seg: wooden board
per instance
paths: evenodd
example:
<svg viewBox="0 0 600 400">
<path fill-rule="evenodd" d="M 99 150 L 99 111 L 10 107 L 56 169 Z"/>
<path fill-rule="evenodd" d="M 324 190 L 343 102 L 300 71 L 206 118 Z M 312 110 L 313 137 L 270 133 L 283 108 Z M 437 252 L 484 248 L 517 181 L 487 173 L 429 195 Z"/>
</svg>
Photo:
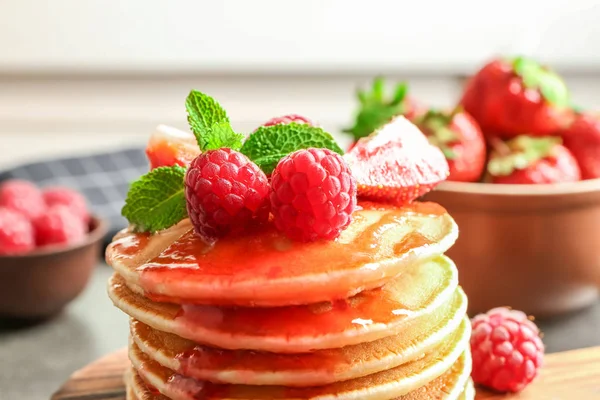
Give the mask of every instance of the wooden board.
<svg viewBox="0 0 600 400">
<path fill-rule="evenodd" d="M 551 354 L 546 357 L 545 365 L 539 378 L 521 394 L 508 396 L 489 393 L 481 389 L 477 390 L 477 400 L 497 400 L 501 399 L 522 400 L 589 400 L 600 399 L 600 347 L 595 347 L 567 352 Z M 52 396 L 51 400 L 125 400 L 125 395 L 122 375 L 128 363 L 125 349 L 106 356 L 74 373 L 61 389 Z"/>
</svg>

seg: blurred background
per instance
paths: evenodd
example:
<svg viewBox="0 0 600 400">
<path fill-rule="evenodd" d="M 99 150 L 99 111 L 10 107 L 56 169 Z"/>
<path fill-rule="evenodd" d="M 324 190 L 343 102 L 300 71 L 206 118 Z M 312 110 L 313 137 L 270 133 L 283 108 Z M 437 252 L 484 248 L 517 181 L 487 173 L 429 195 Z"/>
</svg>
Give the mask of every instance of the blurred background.
<svg viewBox="0 0 600 400">
<path fill-rule="evenodd" d="M 592 107 L 600 105 L 600 27 L 596 22 L 600 17 L 600 4 L 593 0 L 529 2 L 510 0 L 494 4 L 472 0 L 407 2 L 375 0 L 369 2 L 336 0 L 279 1 L 275 0 L 173 1 L 126 1 L 62 0 L 47 2 L 28 0 L 2 0 L 0 10 L 0 138 L 4 151 L 0 167 L 35 158 L 118 147 L 144 141 L 159 122 L 186 129 L 184 100 L 191 87 L 211 94 L 224 104 L 237 128 L 246 132 L 274 115 L 296 112 L 316 119 L 332 132 L 350 124 L 355 105 L 355 86 L 368 82 L 376 74 L 409 81 L 412 93 L 420 100 L 432 105 L 450 105 L 457 99 L 464 77 L 478 69 L 489 57 L 501 54 L 525 54 L 551 65 L 564 75 L 576 101 Z"/>
<path fill-rule="evenodd" d="M 51 1 L 1 0 L 0 11 L 0 174 L 9 174 L 20 166 L 54 159 L 133 149 L 139 154 L 158 123 L 187 130 L 184 100 L 192 87 L 212 95 L 226 108 L 235 129 L 247 133 L 271 117 L 295 112 L 315 120 L 347 145 L 351 140 L 340 132 L 353 123 L 356 88 L 369 85 L 375 75 L 384 75 L 390 82 L 407 80 L 411 95 L 425 104 L 444 107 L 456 104 L 466 78 L 491 58 L 500 55 L 526 55 L 551 66 L 565 78 L 576 104 L 584 104 L 588 110 L 600 108 L 600 0 L 566 0 L 485 2 L 474 0 L 437 1 L 267 0 L 175 1 L 57 0 Z M 0 400 L 47 399 L 73 371 L 100 356 L 127 344 L 127 319 L 113 308 L 105 294 L 105 283 L 111 272 L 99 259 L 86 290 L 62 313 L 38 325 L 0 319 L 0 359 L 5 361 L 0 370 Z M 596 344 L 600 320 L 600 308 L 597 304 L 590 309 L 545 323 L 550 352 Z M 84 195 L 106 196 L 120 205 L 122 188 L 110 189 L 135 179 L 140 173 L 117 163 L 118 176 L 108 174 L 87 184 Z M 100 207 L 92 210 L 99 214 L 114 212 Z M 51 183 L 70 184 L 60 177 Z M 87 173 L 97 167 L 78 167 Z"/>
</svg>

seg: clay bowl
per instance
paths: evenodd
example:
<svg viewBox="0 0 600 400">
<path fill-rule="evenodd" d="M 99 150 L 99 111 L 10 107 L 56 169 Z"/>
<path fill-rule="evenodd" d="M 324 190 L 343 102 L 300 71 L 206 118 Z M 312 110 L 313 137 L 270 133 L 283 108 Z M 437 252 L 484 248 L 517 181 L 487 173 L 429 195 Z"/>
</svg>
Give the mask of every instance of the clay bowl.
<svg viewBox="0 0 600 400">
<path fill-rule="evenodd" d="M 549 185 L 495 185 L 491 184 L 446 182 L 425 197 L 425 200 L 438 202 L 446 208 L 456 220 L 460 233 L 458 241 L 447 253 L 456 263 L 460 272 L 460 281 L 469 298 L 469 311 L 471 315 L 498 306 L 510 306 L 538 317 L 549 317 L 582 308 L 593 303 L 598 297 L 600 286 L 600 179 L 572 183 Z"/>
<path fill-rule="evenodd" d="M 12 256 L 0 256 L 0 316 L 4 317 L 24 319 L 40 319 L 52 316 L 60 311 L 66 305 L 80 294 L 87 284 L 95 266 L 98 264 L 104 236 L 107 231 L 107 224 L 98 218 L 91 218 L 89 233 L 85 240 L 72 246 L 64 247 L 49 246 L 24 255 Z"/>
</svg>

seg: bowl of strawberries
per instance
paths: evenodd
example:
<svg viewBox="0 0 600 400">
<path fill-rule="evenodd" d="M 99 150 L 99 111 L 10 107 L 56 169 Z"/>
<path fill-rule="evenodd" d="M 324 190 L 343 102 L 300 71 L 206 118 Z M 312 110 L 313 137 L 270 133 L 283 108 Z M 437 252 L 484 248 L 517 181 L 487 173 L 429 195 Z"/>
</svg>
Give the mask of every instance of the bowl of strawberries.
<svg viewBox="0 0 600 400">
<path fill-rule="evenodd" d="M 354 126 L 346 130 L 357 139 L 369 134 L 397 115 L 404 115 L 412 121 L 446 157 L 450 170 L 448 179 L 422 199 L 440 203 L 454 216 L 461 233 L 456 245 L 448 251 L 459 267 L 462 284 L 469 298 L 471 315 L 499 306 L 509 306 L 540 317 L 559 314 L 584 307 L 596 301 L 600 290 L 600 210 L 600 115 L 579 110 L 572 106 L 568 89 L 561 77 L 549 68 L 526 57 L 493 59 L 467 81 L 460 99 L 451 110 L 425 109 L 409 97 L 404 83 L 399 84 L 391 97 L 386 97 L 381 79 L 377 77 L 371 90 L 359 92 L 360 106 Z"/>
<path fill-rule="evenodd" d="M 107 226 L 102 220 L 90 215 L 85 198 L 80 193 L 65 187 L 58 186 L 41 189 L 30 182 L 22 180 L 8 180 L 0 184 L 0 316 L 18 318 L 35 319 L 47 317 L 55 314 L 78 295 L 84 289 L 98 260 Z"/>
</svg>

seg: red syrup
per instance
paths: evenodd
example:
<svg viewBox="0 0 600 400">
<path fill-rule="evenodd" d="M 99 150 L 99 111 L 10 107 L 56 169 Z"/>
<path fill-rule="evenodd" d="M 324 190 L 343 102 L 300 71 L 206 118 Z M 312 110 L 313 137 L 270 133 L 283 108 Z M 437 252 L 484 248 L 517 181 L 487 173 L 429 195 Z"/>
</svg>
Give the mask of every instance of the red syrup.
<svg viewBox="0 0 600 400">
<path fill-rule="evenodd" d="M 207 245 L 191 231 L 183 235 L 159 255 L 137 269 L 140 274 L 139 284 L 153 301 L 188 302 L 207 304 L 228 304 L 217 295 L 213 300 L 203 295 L 199 298 L 179 298 L 170 295 L 160 296 L 160 288 L 168 286 L 170 282 L 178 283 L 185 280 L 189 287 L 200 285 L 225 292 L 229 288 L 238 288 L 248 285 L 243 303 L 251 306 L 252 290 L 269 290 L 269 281 L 287 281 L 309 275 L 329 274 L 343 271 L 364 270 L 372 275 L 379 260 L 404 254 L 413 247 L 431 243 L 428 238 L 417 232 L 412 233 L 394 248 L 384 249 L 380 246 L 382 234 L 403 223 L 408 215 L 415 214 L 438 216 L 445 214 L 445 210 L 436 203 L 416 203 L 400 208 L 373 203 L 361 203 L 362 208 L 388 211 L 378 222 L 370 225 L 350 241 L 337 240 L 308 243 L 293 242 L 280 233 L 270 224 L 244 236 L 223 238 L 212 246 Z M 333 288 L 339 291 L 334 299 L 349 293 L 339 288 Z M 355 218 L 358 224 L 364 216 L 355 213 Z M 357 284 L 349 281 L 345 284 Z"/>
<path fill-rule="evenodd" d="M 179 374 L 173 374 L 166 382 L 166 392 L 177 398 L 199 400 L 236 399 L 243 399 L 256 398 L 263 399 L 267 393 L 270 399 L 284 399 L 288 398 L 286 394 L 292 389 L 281 386 L 257 386 L 235 385 L 218 384 L 200 380 L 185 377 Z M 306 391 L 312 388 L 299 389 Z M 310 398 L 304 397 L 293 397 L 295 398 Z"/>
<path fill-rule="evenodd" d="M 381 288 L 364 291 L 348 299 L 306 305 L 269 308 L 260 308 L 224 307 L 193 305 L 183 305 L 182 310 L 177 318 L 178 322 L 191 328 L 198 327 L 225 334 L 244 336 L 294 340 L 301 337 L 317 337 L 327 335 L 334 335 L 354 330 L 361 330 L 373 324 L 382 324 L 387 325 L 401 321 L 413 312 L 418 311 L 429 298 L 419 299 L 404 295 L 406 289 L 399 280 L 393 280 Z M 421 296 L 434 296 L 437 288 L 433 288 L 431 293 L 420 293 Z"/>
<path fill-rule="evenodd" d="M 130 260 L 136 257 L 142 249 L 146 247 L 151 236 L 149 233 L 136 233 L 134 234 L 127 234 L 113 241 L 110 246 L 112 250 L 110 253 L 112 258 L 115 260 L 124 261 Z"/>
<path fill-rule="evenodd" d="M 137 372 L 139 379 L 141 379 L 145 386 L 147 390 L 147 391 L 156 396 L 161 395 L 160 391 L 148 381 L 145 377 L 145 375 L 144 370 L 147 368 L 145 364 L 142 364 L 140 368 Z"/>
<path fill-rule="evenodd" d="M 316 352 L 289 354 L 279 354 L 259 351 L 239 350 L 227 351 L 200 345 L 175 355 L 180 364 L 179 372 L 185 376 L 201 376 L 208 371 L 237 371 L 243 376 L 244 372 L 251 379 L 255 373 L 274 371 L 291 371 L 308 372 L 318 370 L 336 373 L 338 368 L 346 368 L 352 360 L 346 360 L 343 353 L 338 349 L 321 350 Z"/>
</svg>

